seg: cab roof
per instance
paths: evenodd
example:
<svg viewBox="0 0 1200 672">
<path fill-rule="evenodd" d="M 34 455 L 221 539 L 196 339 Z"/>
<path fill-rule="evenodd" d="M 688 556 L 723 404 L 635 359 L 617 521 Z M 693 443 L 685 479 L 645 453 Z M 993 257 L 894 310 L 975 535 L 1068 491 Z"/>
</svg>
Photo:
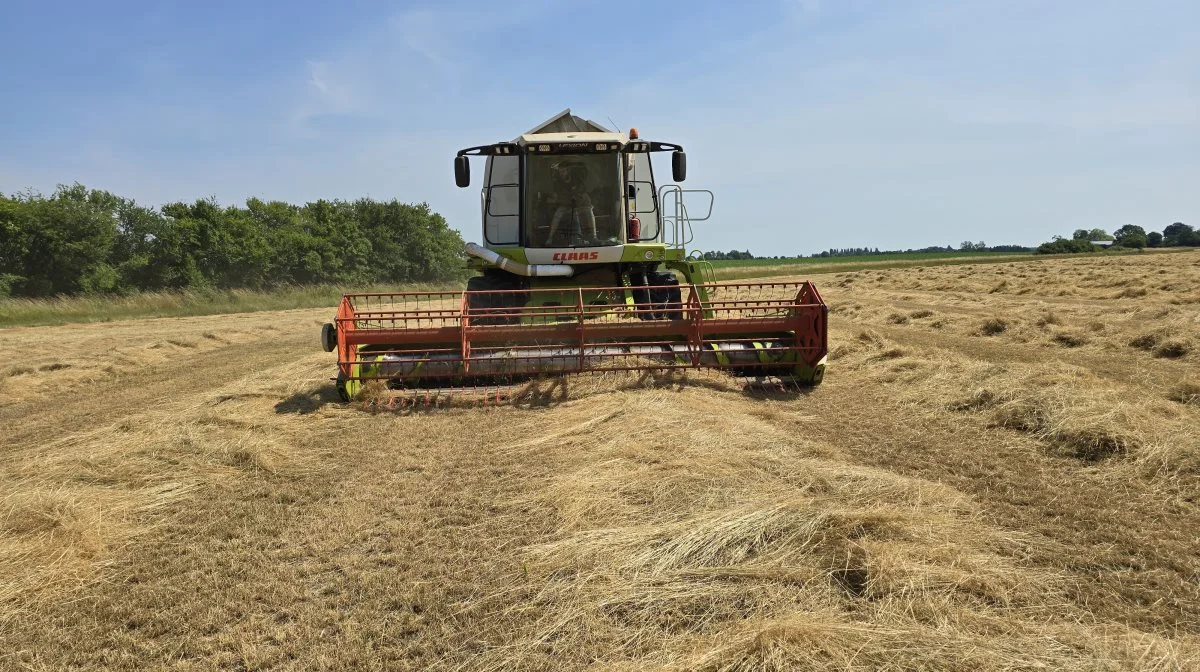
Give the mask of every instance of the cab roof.
<svg viewBox="0 0 1200 672">
<path fill-rule="evenodd" d="M 518 138 L 518 144 L 527 145 L 539 143 L 619 143 L 623 145 L 628 142 L 628 138 L 624 133 L 602 132 L 552 132 L 548 133 L 540 133 L 524 134 Z"/>
<path fill-rule="evenodd" d="M 524 135 L 554 133 L 600 132 L 604 133 L 611 132 L 611 130 L 593 121 L 575 115 L 567 108 L 527 131 Z"/>
</svg>

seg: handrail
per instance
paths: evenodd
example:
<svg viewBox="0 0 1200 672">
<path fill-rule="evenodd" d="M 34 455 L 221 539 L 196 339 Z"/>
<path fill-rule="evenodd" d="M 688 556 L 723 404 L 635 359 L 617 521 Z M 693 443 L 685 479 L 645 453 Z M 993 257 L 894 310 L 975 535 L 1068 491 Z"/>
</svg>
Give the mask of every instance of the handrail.
<svg viewBox="0 0 1200 672">
<path fill-rule="evenodd" d="M 673 247 L 682 249 L 692 242 L 694 238 L 694 232 L 692 228 L 692 222 L 708 220 L 711 216 L 715 197 L 710 190 L 702 189 L 685 189 L 675 184 L 669 184 L 662 187 L 659 194 L 659 204 L 663 208 L 664 236 L 664 241 Z M 709 198 L 708 208 L 703 216 L 695 217 L 691 216 L 684 201 L 684 194 L 692 193 L 708 194 Z M 669 201 L 674 207 L 669 215 L 666 210 L 666 205 Z M 670 240 L 666 240 L 666 232 L 669 228 L 671 232 Z"/>
</svg>

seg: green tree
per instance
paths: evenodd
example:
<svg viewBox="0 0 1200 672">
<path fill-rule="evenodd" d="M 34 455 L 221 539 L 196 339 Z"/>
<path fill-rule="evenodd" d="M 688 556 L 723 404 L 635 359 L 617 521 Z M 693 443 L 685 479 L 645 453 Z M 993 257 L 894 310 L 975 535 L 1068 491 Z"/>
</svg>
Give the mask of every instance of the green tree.
<svg viewBox="0 0 1200 672">
<path fill-rule="evenodd" d="M 24 280 L 24 265 L 28 244 L 26 227 L 23 220 L 25 214 L 23 204 L 17 200 L 0 195 L 0 297 L 10 296 L 14 287 L 18 287 Z"/>
<path fill-rule="evenodd" d="M 78 183 L 70 186 L 60 185 L 49 198 L 36 193 L 19 194 L 7 200 L 3 217 L 5 233 L 14 232 L 13 238 L 3 246 L 4 271 L 13 294 L 28 296 L 45 296 L 86 292 L 102 292 L 116 290 L 120 282 L 117 272 L 108 262 L 117 234 L 115 215 L 120 199 L 107 192 L 88 189 Z"/>
<path fill-rule="evenodd" d="M 397 201 L 381 202 L 361 199 L 353 203 L 351 211 L 371 246 L 369 265 L 375 280 L 389 282 L 420 282 L 444 280 L 463 275 L 465 269 L 464 242 L 456 231 L 450 229 L 442 216 L 433 212 L 425 202 L 417 205 L 404 204 Z"/>
<path fill-rule="evenodd" d="M 191 204 L 173 203 L 163 206 L 162 211 L 169 223 L 163 230 L 163 239 L 157 249 L 156 264 L 163 267 L 162 284 L 167 287 L 205 287 L 256 286 L 252 281 L 231 283 L 225 282 L 229 275 L 228 269 L 242 253 L 239 248 L 240 242 L 227 219 L 227 214 L 213 199 L 198 200 Z"/>
<path fill-rule="evenodd" d="M 352 202 L 322 200 L 298 206 L 278 201 L 247 200 L 245 207 L 222 207 L 213 199 L 171 203 L 155 211 L 104 191 L 90 190 L 78 184 L 60 187 L 51 197 L 31 193 L 0 197 L 0 295 L 42 296 L 60 294 L 197 287 L 262 288 L 285 284 L 337 283 L 342 284 L 429 282 L 462 278 L 466 270 L 462 238 L 425 203 L 417 205 L 362 199 Z"/>
<path fill-rule="evenodd" d="M 162 286 L 153 282 L 153 278 L 162 270 L 153 266 L 153 251 L 163 234 L 166 223 L 161 212 L 140 206 L 131 200 L 120 199 L 116 211 L 117 236 L 112 249 L 109 263 L 115 268 L 119 278 L 119 287 L 121 291 L 137 289 L 157 289 Z"/>
<path fill-rule="evenodd" d="M 1136 225 L 1128 224 L 1118 229 L 1114 232 L 1115 244 L 1122 247 L 1140 249 L 1145 247 L 1148 241 L 1146 231 L 1141 227 Z"/>
<path fill-rule="evenodd" d="M 1147 234 L 1147 246 L 1153 248 L 1159 247 L 1163 244 L 1164 235 L 1158 232 L 1151 232 Z"/>
<path fill-rule="evenodd" d="M 356 218 L 352 204 L 320 200 L 306 205 L 300 212 L 300 218 L 307 229 L 329 241 L 330 247 L 323 259 L 326 281 L 347 284 L 374 281 L 374 274 L 372 268 L 372 244 Z"/>
<path fill-rule="evenodd" d="M 1103 229 L 1098 228 L 1094 228 L 1090 230 L 1080 229 L 1075 230 L 1072 237 L 1073 240 L 1098 241 L 1109 241 L 1114 240 L 1113 236 L 1109 234 Z"/>
<path fill-rule="evenodd" d="M 1096 248 L 1090 241 L 1082 239 L 1067 239 L 1060 236 L 1055 236 L 1053 240 L 1042 244 L 1036 249 L 1036 253 L 1041 254 L 1087 253 L 1095 252 Z"/>
<path fill-rule="evenodd" d="M 1181 222 L 1176 222 L 1164 228 L 1163 232 L 1163 244 L 1166 246 L 1188 245 L 1192 235 L 1194 232 L 1192 227 Z"/>
</svg>

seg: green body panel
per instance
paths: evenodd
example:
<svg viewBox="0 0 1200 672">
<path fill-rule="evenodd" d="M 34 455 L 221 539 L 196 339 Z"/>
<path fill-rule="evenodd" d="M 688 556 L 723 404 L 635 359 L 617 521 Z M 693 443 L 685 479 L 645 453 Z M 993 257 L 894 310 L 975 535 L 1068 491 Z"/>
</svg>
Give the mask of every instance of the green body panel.
<svg viewBox="0 0 1200 672">
<path fill-rule="evenodd" d="M 709 296 L 703 271 L 703 265 L 708 262 L 701 262 L 681 258 L 681 259 L 667 261 L 664 265 L 681 277 L 682 283 L 695 286 L 698 300 L 703 304 L 708 304 Z"/>
<path fill-rule="evenodd" d="M 709 298 L 706 283 L 711 281 L 712 275 L 711 266 L 707 261 L 687 258 L 683 249 L 659 243 L 635 243 L 623 245 L 621 262 L 571 263 L 582 272 L 594 268 L 621 263 L 657 263 L 676 273 L 683 285 L 695 285 L 699 300 L 705 304 Z M 540 291 L 535 300 L 528 305 L 544 306 L 550 305 L 574 306 L 579 302 L 578 290 L 581 282 L 576 278 L 537 277 L 529 279 L 529 287 L 541 290 L 563 289 L 561 294 L 547 294 Z M 493 250 L 506 258 L 524 264 L 529 263 L 525 247 L 498 247 Z M 497 268 L 492 264 L 471 256 L 468 266 L 478 271 Z M 584 304 L 607 303 L 599 292 L 584 292 Z M 625 304 L 632 307 L 636 301 L 628 289 L 625 293 Z"/>
<path fill-rule="evenodd" d="M 686 258 L 683 249 L 668 246 L 661 243 L 635 243 L 622 245 L 621 263 L 670 262 L 681 262 Z M 518 247 L 497 247 L 492 250 L 499 254 L 514 261 L 525 264 L 529 263 L 526 248 Z M 480 270 L 495 267 L 491 264 L 478 258 L 472 257 L 468 261 L 468 266 L 473 269 Z M 586 262 L 573 262 L 572 265 L 584 267 L 605 265 L 606 261 L 590 264 Z M 647 251 L 652 256 L 646 257 Z"/>
<path fill-rule="evenodd" d="M 660 243 L 649 244 L 645 243 L 624 245 L 621 262 L 630 263 L 656 261 L 660 262 L 677 261 L 684 259 L 684 253 L 682 249 L 667 246 Z M 647 259 L 646 252 L 652 255 Z"/>
<path fill-rule="evenodd" d="M 363 386 L 362 380 L 354 379 L 361 375 L 371 375 L 378 372 L 378 366 L 374 365 L 363 367 L 358 364 L 350 364 L 350 374 L 351 378 L 347 378 L 339 371 L 336 382 L 336 387 L 343 401 L 349 401 L 355 399 L 359 394 Z M 375 369 L 374 373 L 370 369 Z"/>
</svg>

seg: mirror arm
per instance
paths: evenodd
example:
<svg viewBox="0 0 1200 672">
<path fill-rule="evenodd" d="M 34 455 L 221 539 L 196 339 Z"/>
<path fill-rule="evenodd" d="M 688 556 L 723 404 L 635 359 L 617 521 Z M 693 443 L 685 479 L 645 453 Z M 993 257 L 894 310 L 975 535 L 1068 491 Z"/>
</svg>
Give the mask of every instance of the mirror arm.
<svg viewBox="0 0 1200 672">
<path fill-rule="evenodd" d="M 490 156 L 513 155 L 520 153 L 521 147 L 514 143 L 508 142 L 472 147 L 457 151 L 457 156 Z"/>
</svg>

